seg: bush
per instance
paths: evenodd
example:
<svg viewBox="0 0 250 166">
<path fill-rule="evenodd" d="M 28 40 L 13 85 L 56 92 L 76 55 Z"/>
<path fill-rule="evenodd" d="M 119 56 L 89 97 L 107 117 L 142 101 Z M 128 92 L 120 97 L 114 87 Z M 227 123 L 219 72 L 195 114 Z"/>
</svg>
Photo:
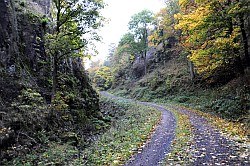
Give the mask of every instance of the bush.
<svg viewBox="0 0 250 166">
<path fill-rule="evenodd" d="M 225 118 L 229 118 L 232 119 L 236 118 L 236 119 L 242 114 L 241 111 L 242 110 L 241 105 L 240 99 L 236 97 L 234 98 L 229 96 L 226 98 L 224 97 L 216 100 L 212 102 L 211 107 L 212 110 L 217 113 L 221 115 Z"/>
<path fill-rule="evenodd" d="M 46 126 L 45 123 L 45 119 L 48 113 L 49 112 L 47 107 L 42 96 L 37 92 L 31 89 L 24 89 L 18 97 L 18 99 L 12 103 L 13 110 L 16 110 L 13 113 L 12 121 L 13 125 L 15 125 L 19 124 L 22 128 L 31 129 L 37 129 L 35 128 L 41 129 L 42 126 Z"/>
<path fill-rule="evenodd" d="M 180 103 L 184 103 L 188 101 L 189 101 L 189 97 L 185 96 L 179 96 L 175 98 L 174 99 L 174 100 Z"/>
</svg>

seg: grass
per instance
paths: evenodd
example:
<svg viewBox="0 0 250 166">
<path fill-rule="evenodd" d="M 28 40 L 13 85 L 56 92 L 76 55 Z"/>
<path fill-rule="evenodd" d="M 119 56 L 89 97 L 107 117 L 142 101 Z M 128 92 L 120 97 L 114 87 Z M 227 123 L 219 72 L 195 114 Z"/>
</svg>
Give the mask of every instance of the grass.
<svg viewBox="0 0 250 166">
<path fill-rule="evenodd" d="M 146 142 L 155 126 L 158 122 L 161 114 L 155 109 L 134 103 L 129 103 L 123 100 L 118 100 L 108 99 L 112 101 L 115 105 L 120 107 L 121 109 L 125 109 L 125 114 L 120 117 L 117 121 L 113 122 L 109 130 L 101 136 L 97 141 L 84 151 L 82 158 L 80 160 L 76 160 L 71 164 L 74 165 L 84 164 L 91 165 L 120 165 L 129 159 L 132 155 L 136 153 L 139 148 Z M 108 100 L 104 98 L 101 98 L 101 100 Z"/>
<path fill-rule="evenodd" d="M 242 140 L 246 140 L 248 139 L 247 136 L 248 136 L 250 132 L 248 128 L 242 123 L 234 122 L 226 121 L 228 120 L 219 117 L 215 115 L 211 115 L 211 114 L 200 111 L 196 109 L 186 108 L 187 107 L 182 107 L 183 108 L 190 111 L 198 114 L 203 117 L 207 119 L 210 124 L 218 129 L 223 133 L 230 137 L 234 137 L 236 136 L 242 139 Z M 178 106 L 180 107 L 182 106 Z"/>
<path fill-rule="evenodd" d="M 167 109 L 174 113 L 175 116 L 177 120 L 177 127 L 175 132 L 176 134 L 176 136 L 171 146 L 171 152 L 168 154 L 167 154 L 165 159 L 164 160 L 162 165 L 186 165 L 190 164 L 191 158 L 192 158 L 189 152 L 190 143 L 192 142 L 192 129 L 190 121 L 188 115 L 179 112 L 172 108 L 168 107 L 167 108 Z"/>
<path fill-rule="evenodd" d="M 199 90 L 192 92 L 184 92 L 173 95 L 166 94 L 161 96 L 162 90 L 158 91 L 159 87 L 156 91 L 150 91 L 146 90 L 143 94 L 139 100 L 144 101 L 152 101 L 158 103 L 165 103 L 182 106 L 190 108 L 196 112 L 198 111 L 201 115 L 210 120 L 211 124 L 215 125 L 215 127 L 220 128 L 224 132 L 232 136 L 238 135 L 241 137 L 245 137 L 250 135 L 250 121 L 249 112 L 243 111 L 243 108 L 246 108 L 250 106 L 249 102 L 246 101 L 249 97 L 242 95 L 240 95 L 244 97 L 239 97 L 232 92 L 227 89 L 218 88 L 210 89 Z M 137 86 L 134 91 L 141 90 Z M 242 93 L 246 95 L 248 93 Z"/>
<path fill-rule="evenodd" d="M 6 162 L 5 165 L 26 166 L 30 166 L 35 165 L 39 166 L 50 165 L 67 165 L 72 158 L 76 158 L 75 157 L 78 153 L 78 152 L 77 148 L 71 145 L 67 144 L 62 144 L 54 142 L 50 142 L 47 147 L 42 147 L 44 148 L 38 147 L 40 148 L 36 150 L 38 151 L 34 151 L 30 154 L 23 156 L 20 155 L 20 157 L 16 158 L 9 162 Z"/>
<path fill-rule="evenodd" d="M 193 139 L 192 134 L 192 127 L 188 115 L 181 113 L 170 107 L 166 108 L 171 111 L 176 115 L 177 121 L 176 137 L 173 142 L 172 146 L 172 150 L 170 154 L 166 155 L 166 157 L 163 163 L 165 165 L 190 165 L 193 161 L 193 159 L 190 152 L 190 146 Z M 230 137 L 233 142 L 240 148 L 238 149 L 237 150 L 237 155 L 241 156 L 248 155 L 249 155 L 249 148 L 248 148 L 250 143 L 248 138 L 249 130 L 246 129 L 248 128 L 244 128 L 244 124 L 240 123 L 230 122 L 217 116 L 212 115 L 208 113 L 205 113 L 201 111 L 180 106 L 175 105 L 175 107 L 181 108 L 189 111 L 199 115 L 207 119 L 211 126 L 213 126 L 221 131 L 226 137 Z"/>
<path fill-rule="evenodd" d="M 85 165 L 121 165 L 130 158 L 133 154 L 137 153 L 150 137 L 161 117 L 161 114 L 158 110 L 135 103 L 131 103 L 124 100 L 119 100 L 103 97 L 101 97 L 100 102 L 101 103 L 108 106 L 104 110 L 100 111 L 105 115 L 104 120 L 108 120 L 107 124 L 99 124 L 106 127 L 106 132 L 102 133 L 99 133 L 99 136 L 95 135 L 96 141 L 94 141 L 85 148 L 78 148 L 69 143 L 54 142 L 48 141 L 47 147 L 38 147 L 29 154 L 22 156 L 21 155 L 13 160 L 5 163 L 7 165 L 23 165 L 27 166 L 36 165 Z M 104 112 L 109 112 L 106 116 Z"/>
</svg>

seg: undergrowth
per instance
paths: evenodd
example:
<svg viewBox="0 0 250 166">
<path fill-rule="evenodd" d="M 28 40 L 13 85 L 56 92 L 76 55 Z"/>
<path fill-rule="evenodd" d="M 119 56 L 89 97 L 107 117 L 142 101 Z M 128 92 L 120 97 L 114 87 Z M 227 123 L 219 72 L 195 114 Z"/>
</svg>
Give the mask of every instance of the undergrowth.
<svg viewBox="0 0 250 166">
<path fill-rule="evenodd" d="M 78 149 L 75 147 L 69 144 L 62 144 L 54 142 L 50 142 L 47 147 L 41 147 L 32 153 L 25 156 L 21 156 L 8 163 L 5 164 L 8 165 L 22 166 L 22 165 L 27 166 L 38 165 L 36 166 L 53 165 L 68 165 L 70 160 L 71 160 L 76 157 L 78 153 Z"/>
<path fill-rule="evenodd" d="M 9 165 L 24 165 L 28 166 L 33 165 L 84 165 L 121 165 L 137 152 L 150 136 L 151 133 L 161 117 L 161 113 L 155 109 L 134 103 L 132 103 L 122 100 L 113 99 L 105 97 L 101 97 L 100 101 L 102 109 L 100 113 L 103 117 L 102 123 L 95 121 L 97 127 L 106 132 L 94 135 L 90 144 L 86 144 L 85 147 L 78 147 L 82 145 L 75 145 L 70 142 L 58 142 L 50 141 L 45 135 L 41 134 L 41 138 L 44 137 L 47 141 L 47 146 L 37 146 L 34 151 L 26 155 L 18 157 L 11 161 L 4 164 Z"/>
<path fill-rule="evenodd" d="M 130 103 L 124 100 L 117 100 L 109 98 L 101 97 L 101 103 L 103 101 L 107 104 L 112 107 L 112 105 L 120 108 L 117 113 L 122 112 L 119 117 L 115 116 L 113 118 L 110 129 L 105 133 L 99 137 L 98 141 L 97 141 L 89 147 L 83 152 L 82 158 L 74 161 L 72 165 L 86 164 L 87 165 L 121 165 L 133 155 L 143 144 L 148 138 L 152 130 L 159 120 L 160 118 L 160 113 L 155 109 L 134 103 Z"/>
</svg>

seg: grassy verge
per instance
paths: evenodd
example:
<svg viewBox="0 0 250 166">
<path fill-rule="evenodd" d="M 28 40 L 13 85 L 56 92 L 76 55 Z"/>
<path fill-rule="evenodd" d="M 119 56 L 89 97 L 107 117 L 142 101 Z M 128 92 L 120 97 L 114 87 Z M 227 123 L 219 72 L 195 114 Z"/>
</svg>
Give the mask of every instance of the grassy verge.
<svg viewBox="0 0 250 166">
<path fill-rule="evenodd" d="M 7 162 L 3 165 L 8 165 L 23 166 L 21 165 L 27 166 L 38 165 L 36 166 L 55 165 L 68 165 L 70 160 L 72 160 L 78 154 L 78 150 L 76 147 L 69 144 L 62 144 L 54 142 L 50 142 L 47 146 L 48 147 L 40 147 L 36 150 L 38 151 L 33 151 L 33 152 L 24 156 L 23 157 L 20 153 L 20 157 L 16 158 L 9 162 Z"/>
<path fill-rule="evenodd" d="M 161 116 L 160 112 L 150 107 L 143 106 L 136 103 L 131 103 L 124 101 L 101 97 L 100 102 L 103 108 L 100 113 L 104 116 L 101 122 L 95 121 L 97 127 L 107 131 L 94 136 L 92 137 L 97 139 L 84 148 L 73 145 L 69 142 L 68 143 L 48 141 L 46 147 L 41 146 L 29 154 L 24 156 L 20 155 L 20 157 L 6 163 L 6 165 L 23 165 L 27 166 L 36 165 L 77 165 L 118 165 L 122 164 L 138 151 L 149 138 L 156 125 L 159 121 Z"/>
<path fill-rule="evenodd" d="M 166 108 L 171 111 L 175 114 L 177 121 L 176 136 L 173 142 L 172 146 L 171 153 L 167 154 L 165 159 L 163 163 L 163 165 L 187 165 L 191 164 L 193 159 L 192 158 L 190 151 L 190 146 L 193 139 L 192 134 L 192 129 L 189 117 L 185 114 L 181 113 L 174 109 L 169 107 Z M 244 129 L 244 125 L 240 123 L 230 122 L 217 116 L 212 115 L 208 113 L 205 113 L 201 111 L 184 107 L 182 106 L 175 106 L 183 109 L 188 110 L 203 117 L 207 119 L 210 124 L 211 125 L 218 129 L 226 136 L 231 138 L 239 148 L 238 150 L 239 156 L 240 156 L 248 154 L 249 156 L 249 149 L 246 147 L 249 147 L 249 140 L 247 136 L 249 132 L 245 127 Z"/>
<path fill-rule="evenodd" d="M 238 139 L 242 139 L 238 141 L 242 142 L 242 140 L 248 141 L 246 140 L 248 140 L 247 136 L 249 135 L 249 128 L 248 128 L 242 123 L 235 122 L 231 122 L 225 119 L 219 117 L 215 115 L 211 115 L 211 114 L 200 111 L 196 109 L 187 108 L 183 106 L 176 106 L 182 108 L 183 108 L 192 112 L 198 114 L 203 117 L 207 119 L 210 124 L 211 125 L 215 127 L 221 131 L 221 132 L 230 137 L 238 137 Z"/>
<path fill-rule="evenodd" d="M 160 118 L 160 112 L 150 107 L 146 107 L 135 103 L 129 103 L 125 101 L 119 100 L 115 100 L 108 98 L 103 98 L 102 96 L 101 100 L 108 104 L 109 106 L 114 105 L 120 108 L 120 110 L 116 110 L 116 114 L 119 114 L 119 112 L 122 112 L 119 117 L 113 116 L 116 118 L 112 120 L 110 129 L 105 133 L 93 144 L 89 148 L 85 149 L 83 156 L 80 160 L 76 160 L 72 165 L 86 164 L 89 165 L 121 165 L 133 155 L 143 144 L 149 137 L 151 132 L 159 120 Z"/>
<path fill-rule="evenodd" d="M 181 113 L 172 108 L 167 107 L 167 109 L 173 112 L 177 120 L 176 136 L 171 146 L 171 152 L 168 154 L 166 156 L 165 160 L 164 160 L 162 165 L 186 165 L 190 164 L 191 158 L 192 158 L 189 152 L 189 148 L 191 144 L 192 138 L 192 129 L 190 121 L 188 115 Z"/>
<path fill-rule="evenodd" d="M 172 111 L 175 115 L 177 118 L 177 122 L 178 126 L 176 130 L 176 137 L 173 143 L 172 152 L 166 156 L 166 158 L 164 164 L 167 165 L 189 165 L 191 164 L 193 160 L 190 151 L 190 146 L 193 138 L 192 137 L 192 129 L 189 118 L 188 116 L 173 109 L 168 107 L 168 110 Z M 211 126 L 213 126 L 221 131 L 221 133 L 225 135 L 226 137 L 230 137 L 233 142 L 234 142 L 235 146 L 234 148 L 237 148 L 237 155 L 242 156 L 248 156 L 250 155 L 249 148 L 250 143 L 249 141 L 248 134 L 249 132 L 246 127 L 245 129 L 243 124 L 241 123 L 230 122 L 217 116 L 197 110 L 188 108 L 181 106 L 175 106 L 189 111 L 199 115 L 207 119 Z"/>
<path fill-rule="evenodd" d="M 245 96 L 246 99 L 244 100 L 238 96 L 238 97 L 226 88 L 222 90 L 218 89 L 214 89 L 199 91 L 192 93 L 185 93 L 169 96 L 159 98 L 153 94 L 148 94 L 154 92 L 149 91 L 145 91 L 143 98 L 139 98 L 139 100 L 146 101 L 152 101 L 158 103 L 164 103 L 181 106 L 185 107 L 185 109 L 191 108 L 189 110 L 197 113 L 205 118 L 209 119 L 210 124 L 221 130 L 224 133 L 232 137 L 239 136 L 237 137 L 243 138 L 250 137 L 250 109 L 247 114 L 242 111 L 243 108 L 242 103 L 246 107 L 250 104 L 246 102 L 247 96 Z M 127 93 L 120 93 L 124 91 L 118 91 L 115 93 L 119 95 L 121 94 L 125 95 Z M 146 97 L 150 95 L 152 97 Z"/>
</svg>

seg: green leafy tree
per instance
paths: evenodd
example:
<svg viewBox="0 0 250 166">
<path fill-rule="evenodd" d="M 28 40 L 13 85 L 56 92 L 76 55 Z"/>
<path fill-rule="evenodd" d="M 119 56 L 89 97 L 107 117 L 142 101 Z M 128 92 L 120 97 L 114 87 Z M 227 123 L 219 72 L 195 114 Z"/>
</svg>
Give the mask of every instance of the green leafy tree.
<svg viewBox="0 0 250 166">
<path fill-rule="evenodd" d="M 74 0 L 53 0 L 53 19 L 55 19 L 51 22 L 56 24 L 51 28 L 53 29 L 52 33 L 46 35 L 46 40 L 47 38 L 46 45 L 47 53 L 51 56 L 53 61 L 52 66 L 52 103 L 56 94 L 58 83 L 58 76 L 59 66 L 63 60 L 69 58 L 82 57 L 87 55 L 88 48 L 91 45 L 92 41 L 100 40 L 96 30 L 102 25 L 103 19 L 100 14 L 100 10 L 104 7 L 102 0 L 88 0 L 84 1 Z"/>
<path fill-rule="evenodd" d="M 109 67 L 104 66 L 102 67 L 98 70 L 95 72 L 95 76 L 94 77 L 93 82 L 95 85 L 97 87 L 102 90 L 106 90 L 110 88 L 112 85 L 112 75 L 111 71 Z"/>
<path fill-rule="evenodd" d="M 145 76 L 147 73 L 147 59 L 146 55 L 148 48 L 148 26 L 152 25 L 153 18 L 153 14 L 151 11 L 147 10 L 144 10 L 132 16 L 130 21 L 129 24 L 129 29 L 134 38 L 135 44 L 135 50 L 136 50 L 138 54 L 140 54 L 143 59 L 144 59 L 145 71 Z"/>
</svg>

